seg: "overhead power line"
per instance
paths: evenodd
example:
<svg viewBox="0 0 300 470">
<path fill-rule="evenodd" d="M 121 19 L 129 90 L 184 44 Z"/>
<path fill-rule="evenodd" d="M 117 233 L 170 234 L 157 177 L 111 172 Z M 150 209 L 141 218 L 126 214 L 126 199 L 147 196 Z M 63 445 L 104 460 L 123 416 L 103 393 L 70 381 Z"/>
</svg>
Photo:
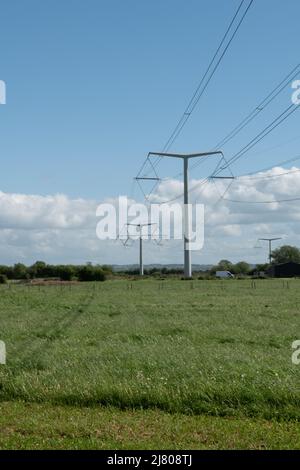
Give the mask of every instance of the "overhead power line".
<svg viewBox="0 0 300 470">
<path fill-rule="evenodd" d="M 266 97 L 266 98 L 257 105 L 232 131 L 217 144 L 214 148 L 220 148 L 225 145 L 235 137 L 259 115 L 270 103 L 274 101 L 277 96 L 289 85 L 291 80 L 292 80 L 299 74 L 300 70 L 300 64 L 298 64 Z M 191 171 L 204 162 L 203 161 L 194 164 L 191 168 Z"/>
<path fill-rule="evenodd" d="M 298 173 L 300 170 L 300 169 L 294 169 L 296 170 L 292 170 L 285 172 L 271 175 L 259 176 L 253 176 L 241 175 L 235 178 L 237 179 L 241 179 L 258 180 L 262 180 L 275 178 L 288 175 L 291 174 Z"/>
<path fill-rule="evenodd" d="M 279 94 L 283 92 L 287 86 L 290 86 L 291 81 L 293 81 L 298 75 L 300 71 L 300 64 L 297 64 L 285 77 L 284 79 L 280 81 L 278 85 L 259 103 L 255 107 L 238 125 L 221 140 L 212 149 L 221 148 L 233 139 L 246 127 L 270 104 L 276 99 Z M 191 166 L 191 171 L 204 162 L 200 161 Z"/>
<path fill-rule="evenodd" d="M 216 147 L 222 147 L 230 141 L 239 133 L 259 114 L 272 102 L 273 102 L 278 95 L 288 86 L 290 86 L 291 81 L 299 75 L 300 69 L 300 64 L 298 64 L 266 97 L 266 98 L 257 105 L 233 130 L 216 145 Z"/>
<path fill-rule="evenodd" d="M 197 184 L 192 187 L 189 192 L 191 192 L 204 186 L 205 186 L 210 179 L 216 176 L 226 169 L 231 167 L 229 166 L 235 162 L 249 151 L 256 145 L 260 142 L 275 129 L 293 114 L 299 107 L 293 104 L 289 106 L 267 126 L 256 136 L 246 145 L 222 166 L 221 167 L 219 163 L 213 173 L 209 177 L 204 179 L 200 184 Z M 230 202 L 240 203 L 263 204 L 270 204 L 275 203 L 290 202 L 300 200 L 300 198 L 295 198 L 278 200 L 260 201 L 241 201 L 228 199 L 224 197 L 224 196 L 228 189 L 228 187 L 224 194 L 220 196 L 220 199 L 216 202 L 218 203 L 221 199 Z M 182 193 L 174 198 L 163 202 L 165 204 L 173 201 L 182 197 Z M 284 164 L 289 162 L 294 161 L 299 158 L 297 157 L 293 158 L 282 163 Z"/>
<path fill-rule="evenodd" d="M 238 152 L 230 158 L 225 166 L 220 167 L 216 173 L 211 176 L 214 176 L 230 166 L 243 156 L 266 137 L 274 130 L 294 113 L 300 107 L 291 104 L 278 116 L 267 126 L 258 134 L 246 145 Z"/>
<path fill-rule="evenodd" d="M 282 203 L 299 201 L 300 199 L 300 195 L 299 197 L 283 199 L 266 200 L 262 201 L 252 201 L 254 200 L 249 201 L 237 200 L 224 198 L 223 200 L 228 201 L 226 202 L 245 204 L 267 204 Z"/>
<path fill-rule="evenodd" d="M 255 201 L 248 201 L 236 200 L 225 198 L 226 193 L 227 193 L 236 180 L 248 179 L 251 180 L 264 180 L 272 178 L 275 178 L 295 173 L 300 172 L 300 169 L 291 170 L 273 175 L 253 176 L 258 173 L 270 170 L 277 166 L 278 166 L 293 162 L 300 159 L 300 155 L 292 158 L 275 164 L 270 167 L 259 170 L 255 172 L 250 173 L 243 175 L 235 176 L 222 194 L 221 193 L 215 182 L 215 178 L 212 180 L 214 183 L 220 195 L 219 199 L 214 203 L 215 207 L 222 199 L 229 202 L 250 204 L 271 204 L 275 202 L 281 203 L 282 202 L 290 202 L 298 200 L 298 198 L 294 198 L 281 200 Z"/>
<path fill-rule="evenodd" d="M 300 107 L 293 104 L 287 108 L 255 137 L 251 141 L 232 157 L 227 161 L 223 158 L 223 162 L 224 160 L 226 165 L 220 166 L 220 161 L 217 165 L 215 169 L 209 177 L 207 177 L 199 183 L 198 183 L 190 188 L 189 193 L 202 188 L 214 177 L 216 176 L 226 169 L 231 167 L 229 166 L 236 161 L 249 151 L 262 140 L 281 124 Z M 169 203 L 179 199 L 183 196 L 183 192 L 177 196 L 173 198 L 163 202 L 163 204 Z M 300 158 L 295 156 L 295 158 L 287 160 L 280 164 L 287 164 Z M 217 204 L 221 199 L 225 200 L 224 195 L 215 203 Z M 268 201 L 269 204 L 273 201 Z M 278 201 L 281 202 L 288 202 L 286 201 Z M 239 202 L 237 201 L 231 201 L 234 202 Z"/>
<path fill-rule="evenodd" d="M 271 165 L 271 166 L 260 169 L 246 174 L 237 176 L 236 178 L 245 177 L 251 176 L 261 172 L 265 172 L 274 168 L 275 167 L 280 167 L 287 164 L 292 163 L 298 160 L 300 160 L 300 155 L 298 155 L 294 157 Z"/>
<path fill-rule="evenodd" d="M 276 118 L 270 124 L 245 146 L 238 152 L 227 162 L 226 166 L 220 167 L 210 176 L 215 176 L 225 169 L 229 167 L 233 163 L 234 163 L 261 141 L 283 122 L 300 107 L 293 104 L 288 107 Z M 283 200 L 279 201 L 263 201 L 257 202 L 263 204 L 270 204 L 273 202 L 292 202 L 292 200 Z M 230 202 L 239 202 L 234 200 L 230 200 L 224 197 L 225 192 L 217 201 L 215 205 L 221 200 L 224 200 Z M 252 200 L 251 203 L 255 203 Z M 226 193 L 229 188 L 228 186 Z"/>
<path fill-rule="evenodd" d="M 190 100 L 181 117 L 172 133 L 164 146 L 163 151 L 167 151 L 172 145 L 178 137 L 186 123 L 189 119 L 191 115 L 205 91 L 208 85 L 211 80 L 228 49 L 239 29 L 244 19 L 254 0 L 251 0 L 247 8 L 227 44 L 225 48 L 214 67 L 214 63 L 226 40 L 235 21 L 239 14 L 242 7 L 246 0 L 242 0 L 238 7 L 217 49 L 213 57 L 200 82 Z M 209 72 L 213 66 L 213 71 L 209 74 Z M 207 79 L 205 83 L 206 77 Z"/>
<path fill-rule="evenodd" d="M 217 148 L 221 148 L 233 139 L 246 127 L 270 104 L 272 103 L 279 94 L 283 92 L 286 87 L 297 77 L 300 72 L 300 62 L 286 75 L 284 79 L 280 81 L 274 89 L 270 92 L 267 95 L 262 101 L 258 103 L 250 113 L 221 140 L 210 150 L 214 150 Z M 190 169 L 191 171 L 203 164 L 207 159 L 203 159 L 193 164 Z M 172 177 L 174 179 L 182 175 L 182 173 L 178 173 Z"/>
<path fill-rule="evenodd" d="M 221 62 L 238 32 L 248 12 L 254 1 L 255 0 L 250 0 L 247 7 L 239 20 L 237 25 L 229 38 L 228 37 L 230 34 L 246 0 L 242 0 L 239 5 L 233 17 L 230 22 L 222 39 L 201 80 L 191 98 L 182 115 L 168 139 L 162 149 L 162 152 L 167 152 L 179 136 L 204 93 L 217 70 Z M 158 157 L 156 161 L 152 165 L 156 166 L 162 158 Z M 221 49 L 225 46 L 223 50 Z M 227 37 L 228 39 L 226 44 Z M 143 166 L 144 168 L 145 162 Z"/>
</svg>

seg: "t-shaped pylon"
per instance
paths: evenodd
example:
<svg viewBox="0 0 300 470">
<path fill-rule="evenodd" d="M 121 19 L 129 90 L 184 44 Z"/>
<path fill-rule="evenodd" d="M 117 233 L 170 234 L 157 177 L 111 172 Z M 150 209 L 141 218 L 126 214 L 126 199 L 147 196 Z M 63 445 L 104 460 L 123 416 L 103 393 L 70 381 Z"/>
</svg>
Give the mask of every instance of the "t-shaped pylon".
<svg viewBox="0 0 300 470">
<path fill-rule="evenodd" d="M 154 152 L 149 152 L 148 157 L 155 156 L 165 157 L 180 158 L 183 160 L 184 172 L 183 171 L 184 177 L 184 228 L 185 226 L 184 235 L 184 277 L 189 280 L 192 276 L 191 252 L 189 248 L 190 236 L 189 228 L 190 230 L 189 211 L 188 207 L 189 201 L 189 194 L 188 163 L 190 158 L 204 157 L 219 154 L 223 155 L 222 151 L 213 151 L 209 152 L 190 154 L 185 154 Z"/>
</svg>

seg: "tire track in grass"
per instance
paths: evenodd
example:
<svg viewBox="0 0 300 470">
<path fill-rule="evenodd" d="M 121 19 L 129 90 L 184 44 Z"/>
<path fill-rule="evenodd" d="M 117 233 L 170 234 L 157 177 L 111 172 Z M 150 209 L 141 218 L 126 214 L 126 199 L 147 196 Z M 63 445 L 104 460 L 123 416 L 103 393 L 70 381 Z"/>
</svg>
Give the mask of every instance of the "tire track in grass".
<svg viewBox="0 0 300 470">
<path fill-rule="evenodd" d="M 26 340 L 26 343 L 21 345 L 17 348 L 16 353 L 23 351 L 26 354 L 22 354 L 17 368 L 22 368 L 29 363 L 29 366 L 39 356 L 45 353 L 48 349 L 52 347 L 53 342 L 60 339 L 63 332 L 64 332 L 84 315 L 95 299 L 95 294 L 94 289 L 89 291 L 83 296 L 83 300 L 73 311 L 69 311 L 61 317 L 60 321 L 55 320 L 52 324 L 52 328 L 48 325 L 34 337 L 37 339 L 44 339 L 46 340 L 44 344 L 38 344 L 34 347 L 31 346 L 33 342 L 32 337 Z"/>
</svg>

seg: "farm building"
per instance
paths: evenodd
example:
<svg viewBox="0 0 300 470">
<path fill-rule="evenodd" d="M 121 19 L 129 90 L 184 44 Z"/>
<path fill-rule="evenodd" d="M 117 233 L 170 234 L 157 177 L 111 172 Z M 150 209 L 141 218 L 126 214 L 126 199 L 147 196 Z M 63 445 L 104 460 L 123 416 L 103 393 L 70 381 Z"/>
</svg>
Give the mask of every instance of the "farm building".
<svg viewBox="0 0 300 470">
<path fill-rule="evenodd" d="M 267 275 L 273 277 L 294 277 L 299 276 L 300 278 L 300 264 L 298 263 L 292 262 L 288 262 L 286 263 L 278 264 L 270 267 L 267 272 Z"/>
</svg>

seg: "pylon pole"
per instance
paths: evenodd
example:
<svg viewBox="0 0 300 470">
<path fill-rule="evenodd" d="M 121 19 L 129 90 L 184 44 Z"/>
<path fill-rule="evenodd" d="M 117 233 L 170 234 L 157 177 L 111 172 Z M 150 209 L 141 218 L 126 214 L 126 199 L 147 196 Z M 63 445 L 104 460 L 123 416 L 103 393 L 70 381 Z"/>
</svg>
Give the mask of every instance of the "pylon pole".
<svg viewBox="0 0 300 470">
<path fill-rule="evenodd" d="M 188 165 L 189 161 L 188 157 L 183 159 L 184 171 L 184 222 L 185 226 L 184 235 L 184 278 L 192 278 L 191 252 L 189 249 L 190 232 L 189 207 L 189 184 Z"/>
<path fill-rule="evenodd" d="M 140 235 L 140 261 L 139 259 L 140 263 L 140 276 L 143 276 L 144 274 L 143 257 L 143 247 L 142 236 L 142 232 Z"/>
<path fill-rule="evenodd" d="M 139 270 L 140 276 L 143 276 L 144 274 L 143 255 L 143 238 L 142 230 L 144 226 L 148 226 L 155 225 L 152 223 L 136 224 L 128 223 L 127 226 L 133 226 L 138 227 L 140 231 L 139 244 Z"/>
</svg>

